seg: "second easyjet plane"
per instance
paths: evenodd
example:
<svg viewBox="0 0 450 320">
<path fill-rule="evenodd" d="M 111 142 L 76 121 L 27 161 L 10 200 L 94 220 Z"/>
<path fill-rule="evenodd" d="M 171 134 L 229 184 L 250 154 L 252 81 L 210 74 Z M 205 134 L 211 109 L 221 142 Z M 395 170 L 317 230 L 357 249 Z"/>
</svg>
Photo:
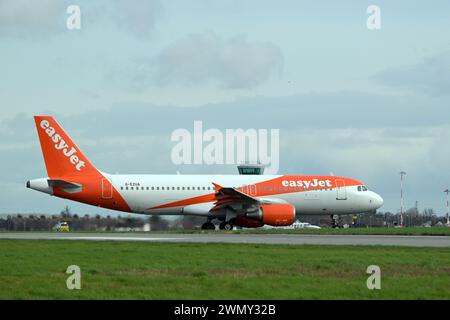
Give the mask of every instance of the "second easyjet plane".
<svg viewBox="0 0 450 320">
<path fill-rule="evenodd" d="M 35 116 L 35 122 L 47 171 L 48 177 L 28 181 L 26 187 L 63 198 L 109 209 L 142 214 L 181 215 L 192 215 L 203 216 L 207 219 L 201 228 L 206 229 L 215 229 L 212 221 L 216 219 L 220 221 L 219 229 L 232 229 L 233 225 L 245 227 L 260 227 L 266 224 L 274 226 L 287 226 L 293 224 L 296 213 L 308 215 L 315 214 L 328 215 L 360 213 L 376 210 L 383 205 L 383 199 L 377 194 L 368 190 L 364 184 L 354 179 L 334 176 L 289 175 L 117 175 L 104 173 L 93 166 L 53 117 L 49 116 Z"/>
</svg>

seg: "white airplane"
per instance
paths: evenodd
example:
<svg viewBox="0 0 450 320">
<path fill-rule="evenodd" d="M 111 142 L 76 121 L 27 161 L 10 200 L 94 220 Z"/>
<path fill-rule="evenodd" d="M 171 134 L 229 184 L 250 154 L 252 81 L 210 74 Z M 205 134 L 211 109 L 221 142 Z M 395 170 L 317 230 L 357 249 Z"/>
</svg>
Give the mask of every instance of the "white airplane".
<svg viewBox="0 0 450 320">
<path fill-rule="evenodd" d="M 312 229 L 317 230 L 321 229 L 321 227 L 316 225 L 313 225 L 307 222 L 301 222 L 297 220 L 292 225 L 288 226 L 279 227 L 269 226 L 266 225 L 261 228 L 264 229 L 269 229 L 267 230 L 276 229 L 274 230 L 280 229 L 284 229 L 288 230 L 295 229 Z"/>
<path fill-rule="evenodd" d="M 191 215 L 204 216 L 206 220 L 201 229 L 216 229 L 212 221 L 216 219 L 221 221 L 219 228 L 229 230 L 234 226 L 249 227 L 260 227 L 264 225 L 285 226 L 292 225 L 296 214 L 308 214 L 332 215 L 361 213 L 375 210 L 383 206 L 383 199 L 377 194 L 368 190 L 364 184 L 354 179 L 334 176 L 292 175 L 124 175 L 104 173 L 93 166 L 53 117 L 49 116 L 34 116 L 48 177 L 28 181 L 26 187 L 58 197 L 114 210 L 149 215 Z"/>
<path fill-rule="evenodd" d="M 311 223 L 305 222 L 296 221 L 295 223 L 294 221 L 293 228 L 296 229 L 313 229 L 317 230 L 321 229 L 321 227 L 316 225 L 312 225 Z"/>
</svg>

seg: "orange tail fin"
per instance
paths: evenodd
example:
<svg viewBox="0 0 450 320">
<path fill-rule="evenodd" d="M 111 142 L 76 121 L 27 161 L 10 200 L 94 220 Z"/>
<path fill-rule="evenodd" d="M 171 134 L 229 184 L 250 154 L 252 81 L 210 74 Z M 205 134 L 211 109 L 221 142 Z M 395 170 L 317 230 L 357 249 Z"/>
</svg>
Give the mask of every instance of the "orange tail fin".
<svg viewBox="0 0 450 320">
<path fill-rule="evenodd" d="M 55 178 L 69 176 L 76 176 L 98 172 L 96 168 L 95 168 L 53 117 L 49 116 L 35 116 L 35 122 L 48 175 L 51 178 Z"/>
</svg>

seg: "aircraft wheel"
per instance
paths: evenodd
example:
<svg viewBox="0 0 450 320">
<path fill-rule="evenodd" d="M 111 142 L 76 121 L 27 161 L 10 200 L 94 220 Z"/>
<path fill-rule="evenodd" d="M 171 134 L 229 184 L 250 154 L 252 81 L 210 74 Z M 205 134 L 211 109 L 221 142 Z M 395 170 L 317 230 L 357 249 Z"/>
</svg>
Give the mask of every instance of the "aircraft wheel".
<svg viewBox="0 0 450 320">
<path fill-rule="evenodd" d="M 331 227 L 333 228 L 337 228 L 341 227 L 339 225 L 339 217 L 340 219 L 339 215 L 331 215 Z"/>
<path fill-rule="evenodd" d="M 233 228 L 233 223 L 230 221 L 225 221 L 221 223 L 220 222 L 219 229 L 222 230 L 232 230 Z"/>
<path fill-rule="evenodd" d="M 208 230 L 215 230 L 215 225 L 214 224 L 210 222 L 208 228 Z"/>
<path fill-rule="evenodd" d="M 203 230 L 215 230 L 215 226 L 214 224 L 210 222 L 207 222 L 203 224 L 201 228 Z"/>
<path fill-rule="evenodd" d="M 224 230 L 233 230 L 233 224 L 230 222 L 225 222 L 224 226 Z"/>
</svg>

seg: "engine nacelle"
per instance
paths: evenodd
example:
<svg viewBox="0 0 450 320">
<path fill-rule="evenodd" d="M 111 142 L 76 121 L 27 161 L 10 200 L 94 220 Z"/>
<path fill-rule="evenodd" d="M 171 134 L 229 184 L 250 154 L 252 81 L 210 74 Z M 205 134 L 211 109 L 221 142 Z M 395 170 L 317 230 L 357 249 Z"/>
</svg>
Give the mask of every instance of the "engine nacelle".
<svg viewBox="0 0 450 320">
<path fill-rule="evenodd" d="M 260 227 L 266 224 L 272 226 L 288 226 L 293 224 L 295 217 L 295 207 L 289 204 L 273 204 L 269 205 L 264 205 L 257 208 L 251 211 L 246 212 L 245 216 L 238 216 L 235 220 L 234 224 L 238 226 L 247 227 L 253 228 Z"/>
<path fill-rule="evenodd" d="M 263 222 L 243 216 L 239 216 L 234 219 L 233 224 L 240 227 L 251 228 L 256 228 L 261 227 L 264 225 Z"/>
</svg>

